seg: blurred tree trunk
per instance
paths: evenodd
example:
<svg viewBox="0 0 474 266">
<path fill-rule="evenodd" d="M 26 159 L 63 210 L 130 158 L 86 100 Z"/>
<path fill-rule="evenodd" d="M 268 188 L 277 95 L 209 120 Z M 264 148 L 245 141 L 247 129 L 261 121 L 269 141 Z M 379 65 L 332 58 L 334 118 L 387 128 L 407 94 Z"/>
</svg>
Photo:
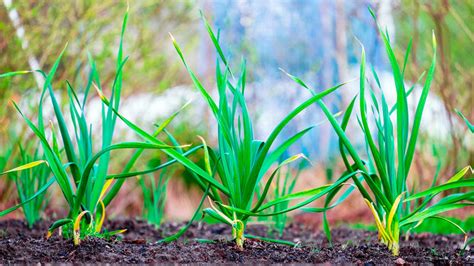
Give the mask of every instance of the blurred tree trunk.
<svg viewBox="0 0 474 266">
<path fill-rule="evenodd" d="M 437 39 L 440 64 L 438 64 L 442 78 L 438 88 L 439 94 L 443 102 L 445 110 L 447 114 L 449 125 L 449 129 L 452 141 L 452 149 L 451 154 L 454 156 L 450 156 L 442 177 L 454 171 L 457 166 L 457 160 L 460 141 L 455 130 L 453 117 L 455 106 L 455 90 L 452 90 L 452 73 L 447 53 L 445 35 L 444 37 L 445 17 L 450 8 L 448 1 L 443 0 L 439 8 L 434 8 L 433 3 L 427 2 L 424 6 L 433 20 L 435 27 L 435 34 Z"/>
<path fill-rule="evenodd" d="M 427 67 L 420 62 L 426 62 L 431 56 L 431 33 L 430 29 L 434 30 L 438 45 L 438 58 L 435 79 L 431 85 L 431 93 L 437 95 L 442 104 L 447 117 L 446 126 L 450 139 L 445 144 L 448 151 L 444 157 L 444 166 L 440 176 L 447 177 L 467 164 L 472 165 L 473 159 L 472 134 L 468 132 L 463 121 L 455 114 L 454 109 L 460 109 L 470 120 L 474 119 L 473 104 L 474 61 L 472 55 L 472 47 L 474 40 L 472 17 L 474 6 L 474 1 L 452 1 L 444 0 L 422 1 L 406 1 L 394 4 L 395 14 L 397 18 L 397 42 L 406 45 L 409 38 L 413 38 L 411 61 L 405 75 L 406 79 L 413 82 L 417 80 L 420 73 Z M 422 168 L 424 163 L 418 163 L 418 168 Z M 403 60 L 403 54 L 399 54 L 399 59 Z"/>
</svg>

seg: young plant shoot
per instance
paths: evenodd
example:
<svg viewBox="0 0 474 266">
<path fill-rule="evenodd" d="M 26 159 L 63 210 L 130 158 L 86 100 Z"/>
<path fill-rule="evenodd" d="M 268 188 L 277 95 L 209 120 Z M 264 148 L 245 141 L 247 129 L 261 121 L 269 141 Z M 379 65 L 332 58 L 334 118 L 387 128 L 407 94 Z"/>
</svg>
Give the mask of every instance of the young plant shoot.
<svg viewBox="0 0 474 266">
<path fill-rule="evenodd" d="M 356 116 L 365 139 L 368 158 L 364 161 L 347 136 L 345 131 L 354 106 L 356 98 L 351 102 L 347 109 L 341 124 L 339 124 L 322 100 L 317 102 L 339 137 L 340 141 L 340 153 L 348 171 L 360 171 L 360 176 L 366 181 L 368 189 L 363 186 L 358 178 L 354 178 L 355 185 L 361 193 L 367 205 L 372 212 L 379 234 L 379 239 L 397 256 L 399 252 L 399 241 L 401 231 L 407 231 L 419 225 L 428 219 L 441 219 L 449 221 L 438 215 L 444 212 L 473 205 L 474 193 L 472 189 L 474 185 L 471 167 L 465 167 L 443 184 L 437 185 L 437 178 L 435 177 L 430 188 L 424 191 L 417 193 L 408 187 L 408 179 L 414 155 L 423 112 L 433 78 L 436 64 L 436 41 L 433 34 L 433 58 L 417 104 L 415 113 L 410 117 L 407 98 L 414 88 L 406 89 L 404 81 L 404 74 L 411 45 L 410 41 L 402 67 L 398 64 L 387 33 L 378 26 L 391 67 L 396 89 L 396 104 L 392 107 L 387 104 L 386 93 L 381 86 L 376 72 L 372 69 L 377 88 L 368 88 L 366 80 L 365 52 L 363 46 L 361 55 L 359 100 L 360 114 Z M 435 197 L 450 189 L 458 189 L 459 192 L 451 194 L 434 201 Z M 300 79 L 290 75 L 294 81 L 314 93 L 312 89 Z M 370 128 L 370 122 L 374 122 L 375 128 Z M 369 110 L 373 116 L 369 119 Z M 353 165 L 348 159 L 352 157 Z M 376 89 L 380 92 L 377 98 Z M 370 11 L 376 22 L 374 13 Z M 375 138 L 372 131 L 376 131 Z M 464 232 L 460 227 L 453 223 L 457 227 Z M 336 197 L 332 192 L 331 197 Z M 413 121 L 409 121 L 412 116 Z"/>
<path fill-rule="evenodd" d="M 206 28 L 218 54 L 216 66 L 216 81 L 218 93 L 218 101 L 213 99 L 185 61 L 182 51 L 172 36 L 173 43 L 179 56 L 190 75 L 195 86 L 204 98 L 211 110 L 218 127 L 218 144 L 216 148 L 208 147 L 204 141 L 206 171 L 212 178 L 210 198 L 210 208 L 204 209 L 205 213 L 232 227 L 232 233 L 238 247 L 243 248 L 245 237 L 245 226 L 250 216 L 268 216 L 279 215 L 301 207 L 313 201 L 341 184 L 328 185 L 296 193 L 292 193 L 269 200 L 267 196 L 279 168 L 305 156 L 299 154 L 289 157 L 272 170 L 271 168 L 287 150 L 293 144 L 313 127 L 309 127 L 284 140 L 278 145 L 274 145 L 276 140 L 286 125 L 292 121 L 296 116 L 314 103 L 343 85 L 336 86 L 315 95 L 289 112 L 273 130 L 266 140 L 262 141 L 255 138 L 251 116 L 248 109 L 245 97 L 246 85 L 246 68 L 245 61 L 241 64 L 239 77 L 235 77 L 221 48 L 218 39 L 206 19 L 202 16 Z M 290 200 L 306 199 L 291 207 L 287 205 Z M 263 190 L 256 199 L 258 189 L 262 184 Z M 268 211 L 276 206 L 282 206 L 286 203 L 285 208 L 275 208 L 274 211 Z M 263 177 L 268 174 L 268 179 L 264 182 Z"/>
<path fill-rule="evenodd" d="M 143 218 L 147 220 L 149 223 L 159 227 L 163 221 L 166 198 L 167 186 L 170 179 L 174 171 L 174 169 L 170 167 L 166 167 L 157 173 L 157 178 L 154 173 L 147 174 L 139 177 L 138 181 L 140 185 L 142 191 L 143 197 Z"/>
</svg>

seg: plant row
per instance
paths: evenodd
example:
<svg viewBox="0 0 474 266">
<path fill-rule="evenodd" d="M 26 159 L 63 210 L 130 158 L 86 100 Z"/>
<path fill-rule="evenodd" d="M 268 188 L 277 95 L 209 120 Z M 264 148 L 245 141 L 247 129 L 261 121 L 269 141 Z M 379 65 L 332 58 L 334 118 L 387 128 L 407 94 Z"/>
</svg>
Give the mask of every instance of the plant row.
<svg viewBox="0 0 474 266">
<path fill-rule="evenodd" d="M 365 53 L 361 44 L 359 91 L 340 117 L 332 112 L 323 101 L 346 84 L 340 84 L 326 90 L 314 89 L 299 78 L 282 71 L 304 89 L 310 92 L 311 96 L 288 113 L 273 129 L 265 140 L 257 139 L 245 96 L 246 90 L 246 64 L 243 60 L 238 71 L 233 71 L 221 47 L 219 38 L 203 15 L 203 22 L 217 53 L 215 80 L 218 95 L 215 100 L 189 66 L 179 45 L 171 35 L 172 42 L 195 87 L 205 100 L 217 125 L 217 145 L 211 148 L 203 138 L 198 146 L 182 145 L 167 128 L 182 108 L 157 126 L 154 132 L 148 132 L 120 113 L 123 72 L 128 58 L 123 55 L 123 40 L 128 18 L 128 11 L 124 17 L 117 57 L 115 77 L 110 88 L 104 88 L 94 58 L 89 54 L 89 77 L 80 91 L 66 80 L 67 102 L 61 103 L 52 82 L 64 51 L 59 56 L 49 72 L 34 70 L 45 79 L 38 105 L 36 121 L 26 116 L 14 101 L 14 106 L 36 138 L 33 144 L 20 148 L 14 163 L 20 166 L 4 172 L 14 178 L 21 204 L 0 212 L 1 217 L 21 207 L 30 226 L 40 218 L 40 212 L 46 205 L 45 192 L 54 184 L 58 185 L 68 206 L 67 216 L 52 223 L 48 231 L 48 237 L 59 228 L 62 235 L 73 240 L 77 246 L 84 237 L 112 235 L 123 231 L 107 232 L 102 228 L 108 206 L 117 195 L 127 178 L 138 176 L 144 193 L 145 209 L 150 220 L 159 223 L 163 215 L 164 197 L 169 178 L 177 168 L 185 168 L 204 194 L 192 219 L 177 233 L 161 241 L 173 241 L 183 234 L 193 221 L 199 218 L 203 204 L 208 201 L 208 207 L 203 210 L 204 214 L 230 226 L 237 246 L 242 249 L 246 238 L 245 229 L 250 219 L 271 219 L 280 232 L 284 229 L 287 213 L 304 207 L 318 199 L 323 199 L 323 206 L 304 210 L 323 213 L 325 234 L 332 239 L 325 212 L 338 206 L 354 191 L 358 192 L 372 212 L 380 239 L 394 254 L 398 254 L 400 236 L 430 219 L 446 219 L 439 215 L 448 211 L 474 205 L 472 169 L 469 165 L 441 184 L 436 173 L 429 189 L 417 191 L 407 182 L 414 157 L 423 114 L 436 66 L 436 41 L 433 35 L 433 55 L 430 68 L 420 76 L 421 92 L 413 114 L 408 107 L 408 97 L 418 86 L 406 87 L 404 76 L 411 48 L 409 43 L 402 65 L 397 61 L 387 32 L 378 26 L 391 69 L 396 91 L 396 104 L 389 105 L 385 96 L 387 89 L 382 88 L 374 68 L 367 71 Z M 294 193 L 296 178 L 291 171 L 284 171 L 288 164 L 307 159 L 302 153 L 285 157 L 290 147 L 314 127 L 308 127 L 283 140 L 282 130 L 301 113 L 313 105 L 320 108 L 339 138 L 339 153 L 345 167 L 343 174 L 328 184 Z M 102 103 L 100 127 L 94 131 L 86 116 L 88 101 L 94 93 L 100 96 Z M 166 156 L 167 161 L 143 170 L 136 169 L 144 151 L 158 151 Z M 113 143 L 117 121 L 121 121 L 142 140 L 139 141 Z M 348 126 L 351 120 L 356 121 L 364 137 L 365 150 L 359 151 L 350 140 Z M 114 152 L 130 152 L 130 156 L 120 173 L 110 168 Z M 47 125 L 44 121 L 44 106 L 48 103 L 52 106 L 55 120 Z M 190 156 L 199 152 L 203 154 L 203 165 L 193 161 Z M 34 71 L 17 71 L 0 75 L 2 79 Z M 159 170 L 159 178 L 144 178 Z M 369 75 L 375 80 L 375 84 L 368 83 Z M 66 113 L 60 106 L 69 107 Z M 100 132 L 100 138 L 92 133 Z M 93 143 L 98 138 L 102 143 Z"/>
</svg>

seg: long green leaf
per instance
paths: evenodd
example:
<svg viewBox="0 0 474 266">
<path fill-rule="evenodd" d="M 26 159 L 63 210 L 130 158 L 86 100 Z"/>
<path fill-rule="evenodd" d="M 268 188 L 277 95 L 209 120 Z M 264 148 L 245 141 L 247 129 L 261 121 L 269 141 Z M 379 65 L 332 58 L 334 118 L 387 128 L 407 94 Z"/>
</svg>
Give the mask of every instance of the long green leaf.
<svg viewBox="0 0 474 266">
<path fill-rule="evenodd" d="M 439 193 L 446 190 L 458 188 L 467 188 L 474 187 L 474 178 L 471 178 L 471 179 L 456 181 L 433 187 L 424 191 L 414 194 L 408 197 L 404 200 L 405 202 L 410 201 L 426 196 Z"/>
<path fill-rule="evenodd" d="M 474 206 L 474 204 L 472 203 L 456 203 L 458 204 L 453 204 L 441 205 L 433 206 L 421 212 L 417 213 L 409 218 L 405 219 L 402 218 L 400 222 L 400 226 L 404 226 L 413 223 L 435 216 L 441 213 L 453 210 L 470 206 Z"/>
<path fill-rule="evenodd" d="M 431 66 L 428 73 L 419 102 L 418 102 L 413 123 L 410 139 L 406 153 L 405 164 L 405 171 L 409 172 L 408 171 L 411 165 L 415 151 L 415 147 L 421 122 L 423 112 L 424 108 L 428 95 L 430 89 L 431 83 L 434 77 L 434 73 L 436 65 L 436 41 L 434 32 L 432 36 L 433 40 L 433 56 Z"/>
</svg>

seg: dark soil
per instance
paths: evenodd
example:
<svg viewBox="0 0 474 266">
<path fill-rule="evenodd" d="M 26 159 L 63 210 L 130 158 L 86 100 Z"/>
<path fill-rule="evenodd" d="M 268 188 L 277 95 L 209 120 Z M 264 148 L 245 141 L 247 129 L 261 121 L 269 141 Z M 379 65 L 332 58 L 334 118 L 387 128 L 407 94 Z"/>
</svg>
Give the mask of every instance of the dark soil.
<svg viewBox="0 0 474 266">
<path fill-rule="evenodd" d="M 474 252 L 470 250 L 462 251 L 463 236 L 457 235 L 446 236 L 426 234 L 415 235 L 407 241 L 401 241 L 400 257 L 393 257 L 386 248 L 378 243 L 377 234 L 373 232 L 340 228 L 333 230 L 333 247 L 329 245 L 323 233 L 310 230 L 294 224 L 288 227 L 282 239 L 301 243 L 295 247 L 249 239 L 245 243 L 245 248 L 242 252 L 235 247 L 234 242 L 229 240 L 230 227 L 222 225 L 195 224 L 179 241 L 166 244 L 154 243 L 159 239 L 178 230 L 182 224 L 165 224 L 158 230 L 142 221 L 128 220 L 119 220 L 108 223 L 106 227 L 111 230 L 127 228 L 129 230 L 119 238 L 109 240 L 98 238 L 84 239 L 79 247 L 74 247 L 71 240 L 66 240 L 56 235 L 46 241 L 44 236 L 49 223 L 41 222 L 31 231 L 21 221 L 15 220 L 0 221 L 0 264 L 17 263 L 92 263 L 96 262 L 109 263 L 246 263 L 323 263 L 344 264 L 348 263 L 367 264 L 395 264 L 400 263 L 421 264 L 474 264 Z M 246 233 L 266 236 L 267 228 L 260 225 L 249 225 Z"/>
</svg>

